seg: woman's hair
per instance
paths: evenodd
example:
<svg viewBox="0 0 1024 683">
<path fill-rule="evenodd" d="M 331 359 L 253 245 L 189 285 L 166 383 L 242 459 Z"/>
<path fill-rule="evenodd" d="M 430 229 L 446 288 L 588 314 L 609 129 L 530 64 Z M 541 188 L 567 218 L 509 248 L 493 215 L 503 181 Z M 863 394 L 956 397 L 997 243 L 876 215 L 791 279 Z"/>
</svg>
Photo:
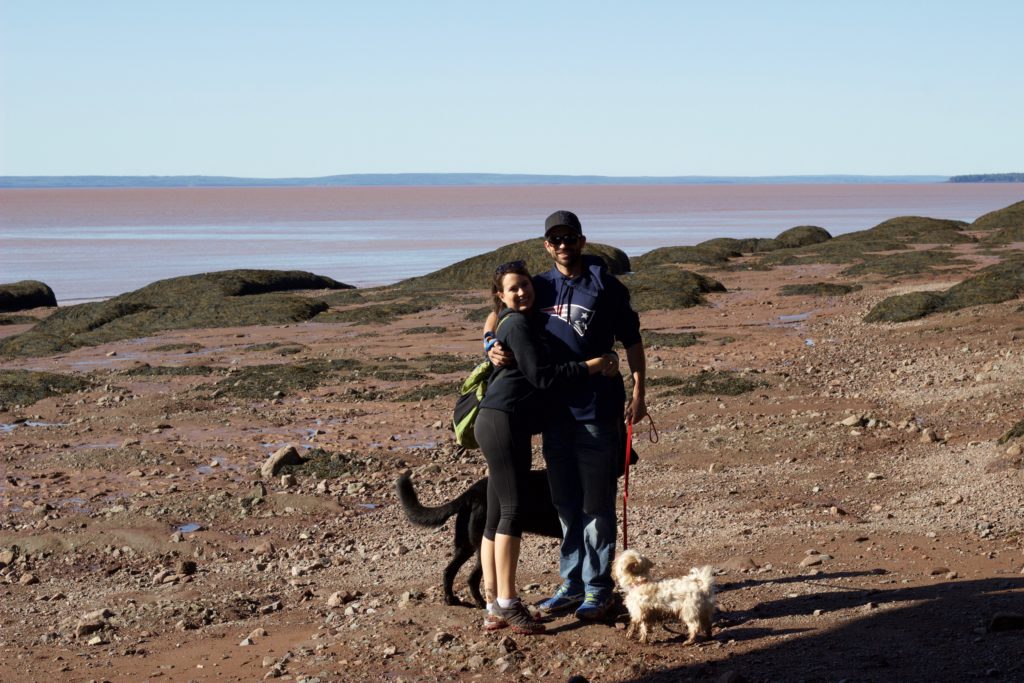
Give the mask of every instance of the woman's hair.
<svg viewBox="0 0 1024 683">
<path fill-rule="evenodd" d="M 503 290 L 502 284 L 504 276 L 511 273 L 522 275 L 529 278 L 530 274 L 523 260 L 514 260 L 499 265 L 495 270 L 492 280 L 491 294 L 492 298 L 492 306 L 495 313 L 498 313 L 505 304 L 499 299 L 499 295 Z"/>
</svg>

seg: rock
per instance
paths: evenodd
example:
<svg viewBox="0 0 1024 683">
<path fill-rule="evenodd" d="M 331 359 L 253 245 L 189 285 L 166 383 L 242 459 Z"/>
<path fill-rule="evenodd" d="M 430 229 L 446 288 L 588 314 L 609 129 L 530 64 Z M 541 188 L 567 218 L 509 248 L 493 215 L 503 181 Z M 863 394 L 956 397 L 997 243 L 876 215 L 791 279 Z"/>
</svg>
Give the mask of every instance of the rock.
<svg viewBox="0 0 1024 683">
<path fill-rule="evenodd" d="M 840 422 L 841 425 L 847 427 L 855 427 L 863 425 L 863 420 L 862 416 L 856 415 L 851 415 Z"/>
<path fill-rule="evenodd" d="M 743 556 L 734 556 L 721 564 L 719 568 L 727 572 L 746 572 L 755 571 L 760 567 L 752 558 Z"/>
<path fill-rule="evenodd" d="M 263 606 L 259 610 L 260 614 L 265 615 L 282 609 L 282 601 L 275 601 Z"/>
<path fill-rule="evenodd" d="M 302 463 L 303 461 L 297 450 L 292 446 L 285 446 L 273 453 L 261 467 L 261 475 L 263 479 L 270 479 L 279 473 L 280 469 L 288 465 L 297 465 Z"/>
<path fill-rule="evenodd" d="M 880 480 L 884 478 L 883 475 L 873 472 L 869 472 L 867 475 L 867 479 L 870 480 Z"/>
<path fill-rule="evenodd" d="M 249 634 L 248 639 L 253 640 L 259 637 L 264 637 L 268 635 L 265 629 L 261 627 L 258 627 Z"/>
<path fill-rule="evenodd" d="M 518 650 L 518 646 L 514 639 L 509 636 L 505 636 L 499 641 L 498 645 L 500 649 L 507 653 L 511 653 Z"/>
<path fill-rule="evenodd" d="M 101 636 L 97 635 L 92 638 L 88 641 L 88 644 L 93 646 L 98 645 L 106 644 L 108 642 Z"/>
<path fill-rule="evenodd" d="M 152 582 L 155 585 L 159 585 L 165 582 L 166 579 L 174 575 L 173 571 L 165 569 L 160 571 L 153 577 Z"/>
<path fill-rule="evenodd" d="M 989 620 L 988 629 L 991 632 L 997 632 L 1015 630 L 1024 630 L 1024 614 L 1012 612 L 998 612 Z"/>
<path fill-rule="evenodd" d="M 240 641 L 238 646 L 242 647 L 246 647 L 250 646 L 254 644 L 254 642 L 251 638 L 247 637 Z"/>
<path fill-rule="evenodd" d="M 14 562 L 17 557 L 17 551 L 14 549 L 8 549 L 6 550 L 0 551 L 0 566 L 5 566 L 9 565 Z"/>
<path fill-rule="evenodd" d="M 921 432 L 921 436 L 919 438 L 919 442 L 927 444 L 930 443 L 935 443 L 940 441 L 940 438 L 935 432 L 932 428 L 926 428 Z"/>
<path fill-rule="evenodd" d="M 21 576 L 19 580 L 19 584 L 25 586 L 38 584 L 39 582 L 38 578 L 34 574 L 26 573 Z"/>
<path fill-rule="evenodd" d="M 286 474 L 281 476 L 280 482 L 283 487 L 288 488 L 295 486 L 297 482 L 296 477 L 292 474 Z"/>
<path fill-rule="evenodd" d="M 254 550 L 255 553 L 259 555 L 269 555 L 274 553 L 276 549 L 271 541 L 267 540 L 259 544 Z"/>
<path fill-rule="evenodd" d="M 75 626 L 75 635 L 77 639 L 97 632 L 103 629 L 106 625 L 104 621 L 82 621 Z"/>
<path fill-rule="evenodd" d="M 184 536 L 182 532 L 173 532 L 170 538 L 170 542 L 175 543 L 180 543 L 184 541 Z"/>
<path fill-rule="evenodd" d="M 178 563 L 176 570 L 179 575 L 188 576 L 195 574 L 197 570 L 197 562 L 190 560 L 183 560 Z"/>
<path fill-rule="evenodd" d="M 90 621 L 105 620 L 115 615 L 109 608 L 103 608 L 82 615 L 81 621 Z"/>
<path fill-rule="evenodd" d="M 1015 443 L 1008 447 L 1005 453 L 1008 456 L 1013 457 L 1017 457 L 1021 455 L 1023 450 L 1020 443 Z"/>
<path fill-rule="evenodd" d="M 434 634 L 433 638 L 433 642 L 436 644 L 443 645 L 451 642 L 456 638 L 453 634 L 443 631 L 439 631 Z"/>
<path fill-rule="evenodd" d="M 322 494 L 330 494 L 330 489 L 328 481 L 327 479 L 320 481 L 317 485 L 316 489 L 317 493 Z"/>
</svg>

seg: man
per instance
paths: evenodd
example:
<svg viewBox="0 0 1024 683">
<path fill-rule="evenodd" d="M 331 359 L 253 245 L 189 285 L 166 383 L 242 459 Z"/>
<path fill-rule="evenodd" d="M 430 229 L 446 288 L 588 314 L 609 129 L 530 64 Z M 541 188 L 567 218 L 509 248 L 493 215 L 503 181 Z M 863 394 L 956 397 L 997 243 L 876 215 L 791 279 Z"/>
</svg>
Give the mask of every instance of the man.
<svg viewBox="0 0 1024 683">
<path fill-rule="evenodd" d="M 582 255 L 586 240 L 578 217 L 570 211 L 556 211 L 545 220 L 545 248 L 554 261 L 552 270 L 533 276 L 537 309 L 547 314 L 546 325 L 556 362 L 578 361 L 611 351 L 616 339 L 623 344 L 633 382 L 631 398 L 626 402 L 622 377 L 591 376 L 590 381 L 566 389 L 567 410 L 554 412 L 543 434 L 543 448 L 552 496 L 564 532 L 559 557 L 562 584 L 552 597 L 537 605 L 544 614 L 557 614 L 575 609 L 576 618 L 595 621 L 604 617 L 612 596 L 611 564 L 615 554 L 617 474 L 620 460 L 624 458 L 623 419 L 633 423 L 645 417 L 645 357 L 637 315 L 630 306 L 628 289 L 606 270 L 603 261 Z M 497 344 L 488 355 L 497 365 L 513 361 Z M 493 317 L 484 328 L 494 328 Z"/>
</svg>

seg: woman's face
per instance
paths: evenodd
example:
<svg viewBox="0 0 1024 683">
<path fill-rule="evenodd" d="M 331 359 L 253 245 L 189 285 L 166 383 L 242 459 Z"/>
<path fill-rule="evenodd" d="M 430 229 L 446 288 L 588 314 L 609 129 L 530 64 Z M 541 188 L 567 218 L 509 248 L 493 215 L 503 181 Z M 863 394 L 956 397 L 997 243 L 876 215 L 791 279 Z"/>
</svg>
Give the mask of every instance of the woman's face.
<svg viewBox="0 0 1024 683">
<path fill-rule="evenodd" d="M 534 303 L 534 291 L 530 277 L 517 273 L 509 273 L 504 275 L 501 282 L 502 290 L 498 296 L 505 306 L 514 311 L 523 312 L 528 311 Z"/>
</svg>

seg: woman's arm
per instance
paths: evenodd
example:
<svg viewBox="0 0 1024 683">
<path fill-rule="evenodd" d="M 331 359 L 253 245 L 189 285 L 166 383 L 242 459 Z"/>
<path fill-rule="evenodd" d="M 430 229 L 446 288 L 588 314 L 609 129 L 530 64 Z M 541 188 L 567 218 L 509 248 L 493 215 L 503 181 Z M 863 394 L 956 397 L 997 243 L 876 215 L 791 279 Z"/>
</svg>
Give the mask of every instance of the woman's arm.
<svg viewBox="0 0 1024 683">
<path fill-rule="evenodd" d="M 508 319 L 503 326 L 501 337 L 517 359 L 518 367 L 531 384 L 540 389 L 547 389 L 558 383 L 577 381 L 589 375 L 600 373 L 609 374 L 618 372 L 618 358 L 616 354 L 610 353 L 581 362 L 553 363 L 547 356 L 536 334 L 530 327 L 525 317 L 516 315 L 515 319 Z"/>
</svg>

